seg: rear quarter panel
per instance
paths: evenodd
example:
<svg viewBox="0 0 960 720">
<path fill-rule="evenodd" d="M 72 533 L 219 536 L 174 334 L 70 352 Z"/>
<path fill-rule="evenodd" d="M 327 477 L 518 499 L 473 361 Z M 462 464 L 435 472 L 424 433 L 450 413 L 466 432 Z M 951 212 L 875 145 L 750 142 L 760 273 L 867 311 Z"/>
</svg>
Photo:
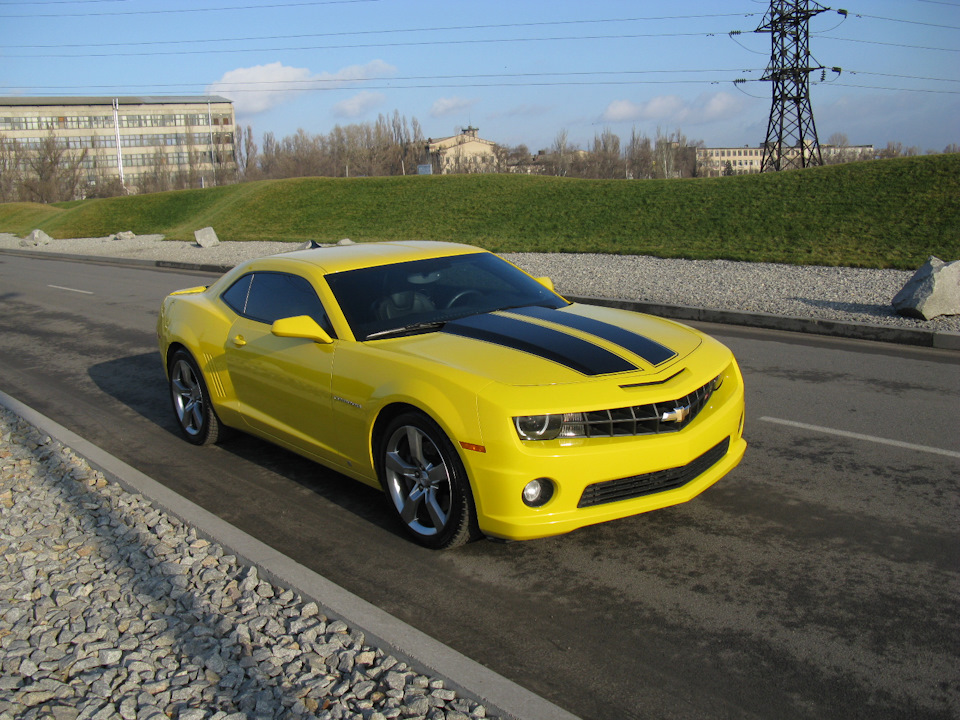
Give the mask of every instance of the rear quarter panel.
<svg viewBox="0 0 960 720">
<path fill-rule="evenodd" d="M 239 420 L 236 414 L 236 397 L 223 360 L 223 352 L 233 317 L 216 299 L 209 288 L 203 293 L 173 294 L 164 298 L 158 318 L 158 341 L 165 372 L 169 373 L 169 359 L 175 347 L 182 346 L 194 357 L 204 376 L 214 406 L 222 421 L 229 425 L 237 425 Z"/>
</svg>

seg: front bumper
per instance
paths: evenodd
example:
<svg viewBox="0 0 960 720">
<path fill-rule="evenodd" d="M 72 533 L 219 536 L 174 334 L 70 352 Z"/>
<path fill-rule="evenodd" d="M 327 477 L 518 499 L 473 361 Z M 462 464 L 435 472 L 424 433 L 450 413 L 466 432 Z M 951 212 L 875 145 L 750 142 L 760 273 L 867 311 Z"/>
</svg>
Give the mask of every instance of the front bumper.
<svg viewBox="0 0 960 720">
<path fill-rule="evenodd" d="M 626 517 L 689 501 L 722 478 L 740 462 L 747 446 L 743 438 L 744 400 L 742 378 L 735 364 L 718 393 L 694 421 L 681 431 L 637 436 L 530 442 L 503 436 L 500 442 L 487 444 L 487 453 L 467 453 L 465 459 L 474 491 L 480 529 L 489 536 L 512 540 L 525 540 L 566 533 L 585 526 Z M 540 508 L 525 506 L 520 495 L 526 482 L 546 477 L 554 484 L 554 496 Z M 585 495 L 583 491 L 599 484 Z"/>
</svg>

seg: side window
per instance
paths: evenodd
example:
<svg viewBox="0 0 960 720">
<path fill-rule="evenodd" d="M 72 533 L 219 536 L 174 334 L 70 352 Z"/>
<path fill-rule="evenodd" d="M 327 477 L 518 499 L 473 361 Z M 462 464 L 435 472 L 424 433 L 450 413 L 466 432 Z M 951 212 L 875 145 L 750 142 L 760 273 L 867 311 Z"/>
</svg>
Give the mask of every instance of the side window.
<svg viewBox="0 0 960 720">
<path fill-rule="evenodd" d="M 221 295 L 221 299 L 235 312 L 241 315 L 245 314 L 245 308 L 253 274 L 248 274 L 239 279 L 227 290 Z"/>
<path fill-rule="evenodd" d="M 325 330 L 333 336 L 333 330 L 322 305 L 313 288 L 307 280 L 299 276 L 282 273 L 268 272 L 253 275 L 243 314 L 252 319 L 271 324 L 277 319 L 302 315 L 310 316 Z M 224 295 L 225 302 L 229 302 L 226 297 L 229 290 Z"/>
</svg>

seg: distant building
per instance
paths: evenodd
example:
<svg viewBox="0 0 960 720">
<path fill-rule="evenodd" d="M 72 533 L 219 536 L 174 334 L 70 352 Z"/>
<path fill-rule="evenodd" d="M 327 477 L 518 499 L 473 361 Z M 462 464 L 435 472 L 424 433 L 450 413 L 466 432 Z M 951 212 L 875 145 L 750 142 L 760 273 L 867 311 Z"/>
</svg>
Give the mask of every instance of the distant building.
<svg viewBox="0 0 960 720">
<path fill-rule="evenodd" d="M 456 135 L 436 140 L 428 139 L 426 150 L 437 173 L 443 174 L 452 173 L 494 172 L 497 166 L 496 143 L 478 137 L 478 128 L 468 126 Z"/>
<path fill-rule="evenodd" d="M 825 164 L 836 164 L 861 160 L 869 160 L 877 158 L 877 153 L 873 145 L 858 145 L 854 146 L 848 145 L 839 146 L 823 145 L 821 148 L 821 153 Z"/>
<path fill-rule="evenodd" d="M 697 148 L 697 163 L 700 175 L 706 177 L 716 177 L 726 175 L 737 175 L 759 173 L 762 165 L 763 149 L 746 146 L 739 147 L 709 148 Z"/>
<path fill-rule="evenodd" d="M 738 146 L 740 147 L 697 148 L 697 163 L 700 176 L 713 177 L 728 175 L 738 175 L 759 173 L 762 167 L 763 147 Z M 820 145 L 821 155 L 825 164 L 837 164 L 850 161 L 873 159 L 875 155 L 874 147 L 870 145 L 854 146 L 842 146 Z"/>
<path fill-rule="evenodd" d="M 146 177 L 160 172 L 188 174 L 199 186 L 219 184 L 236 174 L 234 152 L 235 120 L 232 102 L 220 96 L 135 97 L 0 97 L 0 140 L 13 141 L 22 152 L 35 152 L 50 134 L 71 149 L 85 153 L 83 160 L 87 184 L 94 185 L 119 178 L 128 189 L 136 191 Z"/>
</svg>

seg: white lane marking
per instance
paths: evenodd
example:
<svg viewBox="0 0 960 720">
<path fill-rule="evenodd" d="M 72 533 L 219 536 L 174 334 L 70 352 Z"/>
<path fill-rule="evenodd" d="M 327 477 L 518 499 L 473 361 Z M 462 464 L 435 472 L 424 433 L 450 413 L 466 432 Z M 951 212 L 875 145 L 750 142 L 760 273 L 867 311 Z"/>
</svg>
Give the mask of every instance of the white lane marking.
<svg viewBox="0 0 960 720">
<path fill-rule="evenodd" d="M 90 295 L 94 294 L 93 292 L 60 286 L 54 285 L 48 285 L 47 287 L 54 289 L 58 289 L 73 292 Z"/>
<path fill-rule="evenodd" d="M 960 452 L 948 450 L 927 446 L 846 431 L 770 417 L 761 417 L 759 420 L 791 427 L 853 439 L 861 440 L 907 449 L 956 458 L 960 458 Z"/>
</svg>

